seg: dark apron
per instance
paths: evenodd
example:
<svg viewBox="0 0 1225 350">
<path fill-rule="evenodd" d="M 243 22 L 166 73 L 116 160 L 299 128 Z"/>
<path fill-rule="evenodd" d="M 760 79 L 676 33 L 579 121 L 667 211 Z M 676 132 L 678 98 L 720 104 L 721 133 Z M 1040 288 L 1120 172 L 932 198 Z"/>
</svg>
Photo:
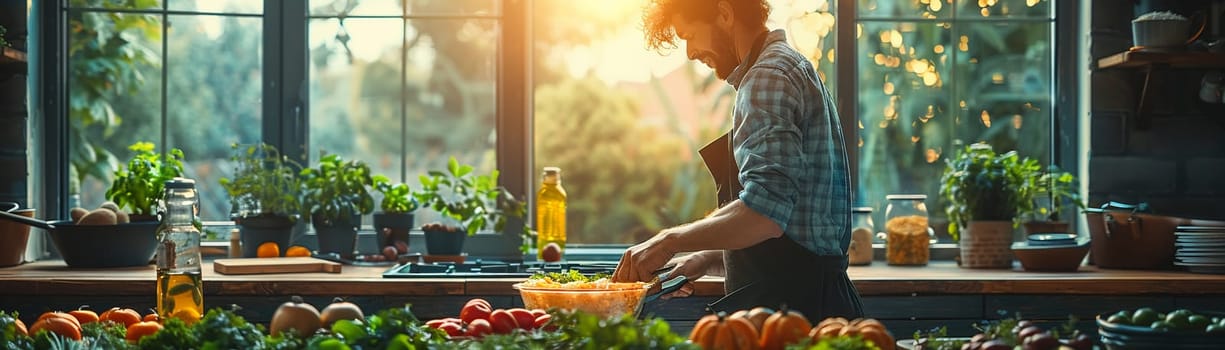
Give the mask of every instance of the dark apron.
<svg viewBox="0 0 1225 350">
<path fill-rule="evenodd" d="M 713 311 L 731 312 L 762 306 L 777 309 L 784 304 L 788 309 L 799 311 L 814 323 L 829 317 L 839 316 L 850 319 L 862 317 L 862 307 L 858 294 L 846 271 L 848 262 L 846 256 L 818 256 L 785 235 L 769 239 L 748 248 L 724 251 L 724 261 L 726 270 L 725 287 L 725 296 L 708 306 Z M 738 170 L 732 153 L 729 132 L 702 148 L 699 152 L 716 182 L 720 207 L 736 199 L 742 187 L 738 179 Z"/>
</svg>

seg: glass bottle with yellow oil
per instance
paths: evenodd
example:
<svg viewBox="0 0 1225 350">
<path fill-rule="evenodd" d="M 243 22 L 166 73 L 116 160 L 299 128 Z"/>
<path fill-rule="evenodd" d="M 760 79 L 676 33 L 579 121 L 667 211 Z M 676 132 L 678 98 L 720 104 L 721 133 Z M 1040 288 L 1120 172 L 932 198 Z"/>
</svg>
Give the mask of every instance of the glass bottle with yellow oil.
<svg viewBox="0 0 1225 350">
<path fill-rule="evenodd" d="M 557 167 L 544 167 L 542 184 L 536 196 L 536 209 L 537 243 L 538 259 L 547 262 L 558 261 L 562 259 L 566 243 L 566 202 L 567 194 L 561 184 L 561 170 Z"/>
<path fill-rule="evenodd" d="M 189 324 L 199 320 L 203 311 L 200 244 L 201 232 L 195 225 L 198 198 L 193 179 L 176 178 L 165 182 L 163 198 L 161 202 L 162 221 L 157 234 L 158 238 L 156 279 L 157 291 L 157 312 L 162 319 L 177 318 Z"/>
</svg>

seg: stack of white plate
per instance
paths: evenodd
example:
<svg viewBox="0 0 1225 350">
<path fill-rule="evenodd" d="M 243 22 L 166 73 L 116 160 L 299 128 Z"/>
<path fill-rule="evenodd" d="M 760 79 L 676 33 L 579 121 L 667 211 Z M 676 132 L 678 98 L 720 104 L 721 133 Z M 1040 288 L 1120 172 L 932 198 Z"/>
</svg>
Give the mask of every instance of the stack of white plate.
<svg viewBox="0 0 1225 350">
<path fill-rule="evenodd" d="M 1175 233 L 1176 237 L 1175 245 L 1176 249 L 1174 265 L 1186 267 L 1190 272 L 1204 273 L 1225 274 L 1225 226 L 1178 226 Z"/>
</svg>

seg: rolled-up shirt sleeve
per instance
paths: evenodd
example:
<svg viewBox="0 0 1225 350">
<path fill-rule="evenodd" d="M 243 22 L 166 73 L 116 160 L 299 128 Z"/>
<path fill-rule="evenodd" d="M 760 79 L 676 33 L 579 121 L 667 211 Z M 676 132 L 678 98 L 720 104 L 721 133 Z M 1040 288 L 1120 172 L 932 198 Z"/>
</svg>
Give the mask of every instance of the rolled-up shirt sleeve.
<svg viewBox="0 0 1225 350">
<path fill-rule="evenodd" d="M 743 188 L 738 197 L 745 205 L 775 222 L 783 231 L 787 230 L 800 193 L 799 177 L 803 174 L 804 155 L 802 151 L 802 134 L 796 122 L 796 115 L 800 113 L 800 93 L 796 84 L 780 69 L 768 67 L 756 67 L 748 71 L 736 99 L 733 122 L 733 148 L 736 161 L 740 170 L 739 179 Z"/>
</svg>

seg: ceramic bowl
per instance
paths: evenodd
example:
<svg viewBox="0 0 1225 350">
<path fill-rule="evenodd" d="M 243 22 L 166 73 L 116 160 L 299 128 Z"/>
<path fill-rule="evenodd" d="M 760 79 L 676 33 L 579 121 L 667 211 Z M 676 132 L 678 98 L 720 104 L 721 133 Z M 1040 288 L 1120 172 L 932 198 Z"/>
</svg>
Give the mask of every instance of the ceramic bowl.
<svg viewBox="0 0 1225 350">
<path fill-rule="evenodd" d="M 1027 242 L 1016 242 L 1011 247 L 1013 253 L 1020 262 L 1024 270 L 1029 271 L 1062 272 L 1069 272 L 1078 270 L 1090 248 L 1090 241 L 1087 237 L 1076 240 L 1074 244 L 1044 245 L 1031 244 Z"/>
</svg>

